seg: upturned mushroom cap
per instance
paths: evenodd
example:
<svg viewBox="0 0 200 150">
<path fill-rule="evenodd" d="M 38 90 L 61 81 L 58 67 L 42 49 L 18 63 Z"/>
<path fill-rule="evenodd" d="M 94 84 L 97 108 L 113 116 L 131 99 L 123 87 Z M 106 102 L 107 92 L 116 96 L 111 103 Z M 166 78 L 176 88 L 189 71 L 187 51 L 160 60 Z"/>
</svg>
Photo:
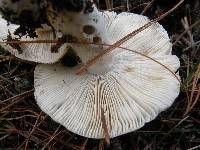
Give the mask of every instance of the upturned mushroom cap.
<svg viewBox="0 0 200 150">
<path fill-rule="evenodd" d="M 20 48 L 20 51 L 17 49 L 8 44 L 0 44 L 3 48 L 7 50 L 12 54 L 19 58 L 24 60 L 42 63 L 52 63 L 56 62 L 62 58 L 67 52 L 69 47 L 68 46 L 67 44 L 62 45 L 58 50 L 59 51 L 55 53 L 50 51 L 53 44 L 45 43 L 27 43 L 25 44 L 19 44 Z M 27 37 L 23 37 L 19 40 L 24 41 L 45 40 L 53 40 L 54 38 L 53 32 L 51 28 L 49 26 L 45 25 L 43 25 L 43 28 L 38 28 L 36 31 L 36 33 L 38 37 L 34 39 L 32 38 Z M 5 20 L 0 17 L 0 33 L 1 33 L 0 37 L 1 41 L 6 41 L 9 33 L 8 31 L 10 31 L 12 37 L 15 37 L 13 33 L 19 26 L 12 24 L 8 24 L 6 20 Z"/>
<path fill-rule="evenodd" d="M 180 84 L 176 77 L 167 69 L 158 63 L 148 58 L 132 52 L 126 51 L 120 48 L 116 48 L 115 50 L 99 60 L 84 73 L 76 76 L 75 72 L 78 66 L 74 68 L 69 68 L 61 64 L 47 65 L 38 65 L 35 70 L 34 76 L 35 90 L 35 97 L 37 102 L 41 109 L 56 121 L 64 126 L 69 130 L 80 135 L 91 138 L 104 138 L 101 112 L 103 109 L 109 134 L 111 138 L 139 129 L 146 123 L 154 119 L 161 112 L 170 107 L 179 93 Z M 171 54 L 172 45 L 166 32 L 160 24 L 156 23 L 147 29 L 141 32 L 122 45 L 124 47 L 143 53 L 166 66 L 175 73 L 180 65 L 178 58 Z M 109 38 L 108 44 L 112 44 L 126 35 L 149 21 L 146 17 L 139 15 L 127 13 L 118 14 L 106 12 L 102 14 L 105 20 L 105 24 L 106 28 L 105 32 Z M 92 48 L 88 46 L 89 51 L 81 51 L 81 46 L 71 45 L 77 48 L 76 51 L 80 58 L 84 61 L 98 52 L 92 52 Z"/>
</svg>

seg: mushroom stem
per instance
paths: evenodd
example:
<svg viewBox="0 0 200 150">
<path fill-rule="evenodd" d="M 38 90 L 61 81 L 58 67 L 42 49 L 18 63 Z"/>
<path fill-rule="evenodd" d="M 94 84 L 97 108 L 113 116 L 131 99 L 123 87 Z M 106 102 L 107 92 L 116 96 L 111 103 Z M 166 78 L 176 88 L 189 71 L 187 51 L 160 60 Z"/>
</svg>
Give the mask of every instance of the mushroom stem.
<svg viewBox="0 0 200 150">
<path fill-rule="evenodd" d="M 47 13 L 49 20 L 49 22 L 53 25 L 55 29 L 60 30 L 64 35 L 68 35 L 72 37 L 77 40 L 78 43 L 86 42 L 90 43 L 101 44 L 110 44 L 109 38 L 106 29 L 108 25 L 106 22 L 105 16 L 103 16 L 103 13 L 99 11 L 95 5 L 96 4 L 92 4 L 89 9 L 86 12 L 86 8 L 90 6 L 85 5 L 84 8 L 79 12 L 68 11 L 67 9 L 62 8 L 63 10 L 55 13 L 59 16 L 54 17 L 53 8 L 52 9 L 50 5 L 47 9 Z M 85 63 L 90 59 L 97 55 L 101 52 L 106 48 L 106 46 L 98 45 L 81 45 L 72 43 L 71 46 L 76 52 L 80 58 L 83 63 Z M 112 58 L 102 58 L 104 59 L 98 61 L 95 65 L 92 66 L 87 69 L 90 73 L 95 74 L 103 74 L 109 71 L 110 66 L 107 64 L 112 64 Z M 61 16 L 66 16 L 64 17 Z"/>
<path fill-rule="evenodd" d="M 79 56 L 82 62 L 85 63 L 92 58 L 96 56 L 105 50 L 105 49 L 109 47 L 103 44 L 106 44 L 111 43 L 107 34 L 106 25 L 107 25 L 105 19 L 100 11 L 99 12 L 95 5 L 93 5 L 94 9 L 92 13 L 90 14 L 86 14 L 80 15 L 80 18 L 82 18 L 82 15 L 84 15 L 85 21 L 86 22 L 82 22 L 82 31 L 78 33 L 75 33 L 75 35 L 80 35 L 78 39 L 77 37 L 78 43 L 86 42 L 87 43 L 93 43 L 95 44 L 81 45 L 83 44 L 72 43 L 71 45 L 76 52 Z M 88 69 L 86 70 L 92 74 L 104 74 L 111 70 L 111 67 L 113 63 L 112 56 L 111 54 L 109 57 L 104 57 L 95 63 L 94 65 L 87 68 Z"/>
</svg>

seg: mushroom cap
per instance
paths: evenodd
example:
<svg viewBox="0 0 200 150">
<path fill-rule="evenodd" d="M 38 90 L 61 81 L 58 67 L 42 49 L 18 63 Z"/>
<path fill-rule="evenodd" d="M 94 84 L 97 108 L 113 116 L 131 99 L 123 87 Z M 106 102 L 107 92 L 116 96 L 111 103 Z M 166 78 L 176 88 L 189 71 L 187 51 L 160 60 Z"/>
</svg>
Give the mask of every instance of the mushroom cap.
<svg viewBox="0 0 200 150">
<path fill-rule="evenodd" d="M 109 134 L 111 138 L 139 129 L 146 123 L 154 119 L 161 112 L 170 107 L 179 93 L 180 88 L 180 84 L 176 77 L 167 69 L 158 63 L 148 58 L 132 52 L 124 50 L 118 47 L 109 54 L 96 62 L 108 67 L 106 59 L 113 59 L 112 64 L 108 72 L 102 74 L 87 72 L 77 76 L 75 72 L 78 66 L 73 68 L 69 68 L 60 64 L 46 65 L 42 64 L 37 66 L 34 73 L 35 93 L 35 98 L 40 108 L 57 122 L 61 124 L 71 131 L 84 137 L 95 138 L 99 139 L 104 137 L 101 112 L 103 109 Z M 160 24 L 156 23 L 133 37 L 121 46 L 132 49 L 142 53 L 161 63 L 170 69 L 175 73 L 179 67 L 180 63 L 177 57 L 171 54 L 172 45 L 166 32 Z M 106 22 L 107 31 L 111 44 L 122 38 L 122 37 L 148 22 L 148 18 L 140 15 L 125 13 L 118 15 L 106 11 L 103 15 Z"/>
<path fill-rule="evenodd" d="M 69 47 L 68 46 L 67 44 L 64 44 L 59 48 L 57 53 L 55 53 L 51 52 L 51 47 L 55 44 L 43 43 L 28 43 L 24 44 L 20 44 L 21 50 L 23 52 L 21 52 L 10 45 L 8 44 L 0 44 L 3 48 L 7 50 L 12 54 L 19 58 L 24 60 L 42 63 L 54 63 L 61 59 L 67 52 Z M 51 28 L 49 26 L 45 25 L 42 26 L 44 27 L 36 29 L 37 38 L 22 37 L 20 40 L 21 41 L 25 41 L 44 40 L 53 40 L 54 38 L 53 32 Z M 13 33 L 19 26 L 12 24 L 7 25 L 7 21 L 1 18 L 0 19 L 0 34 L 1 32 L 0 39 L 2 40 L 6 40 L 7 38 L 8 32 L 9 30 L 13 38 L 14 37 L 15 37 Z"/>
</svg>

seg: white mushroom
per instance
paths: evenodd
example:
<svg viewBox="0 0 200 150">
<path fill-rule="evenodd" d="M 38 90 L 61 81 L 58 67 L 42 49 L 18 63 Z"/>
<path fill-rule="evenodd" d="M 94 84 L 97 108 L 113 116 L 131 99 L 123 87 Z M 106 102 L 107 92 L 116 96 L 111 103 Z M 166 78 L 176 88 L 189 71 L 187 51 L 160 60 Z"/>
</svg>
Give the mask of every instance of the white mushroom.
<svg viewBox="0 0 200 150">
<path fill-rule="evenodd" d="M 120 48 L 117 48 L 99 60 L 93 65 L 88 68 L 87 72 L 80 75 L 74 74 L 77 67 L 69 68 L 58 63 L 53 65 L 38 65 L 35 70 L 35 97 L 40 108 L 57 122 L 58 122 L 74 133 L 91 138 L 103 138 L 104 134 L 101 119 L 101 111 L 103 109 L 110 137 L 114 137 L 139 129 L 147 122 L 151 121 L 161 112 L 170 107 L 179 93 L 180 83 L 171 72 L 161 65 L 148 58 L 132 52 L 124 50 Z M 170 69 L 175 73 L 180 66 L 178 58 L 171 54 L 172 45 L 166 32 L 160 24 L 156 23 L 151 26 L 130 39 L 121 46 L 137 51 L 146 55 L 161 63 Z M 148 22 L 148 18 L 143 16 L 129 13 L 122 13 L 118 15 L 110 12 L 97 12 L 99 17 L 102 21 L 101 26 L 97 27 L 102 29 L 99 35 L 103 43 L 112 44 L 124 36 Z M 97 47 L 86 45 L 71 44 L 79 56 L 83 63 L 103 50 L 105 47 Z"/>
<path fill-rule="evenodd" d="M 45 43 L 32 43 L 20 44 L 20 51 L 17 49 L 8 44 L 3 44 L 5 43 L 1 44 L 0 45 L 1 46 L 7 50 L 12 54 L 21 59 L 35 62 L 44 63 L 54 63 L 61 59 L 66 53 L 68 49 L 69 48 L 67 44 L 62 45 L 58 50 L 58 52 L 56 53 L 51 52 L 51 48 L 53 44 Z M 49 26 L 45 25 L 43 25 L 43 28 L 38 28 L 36 31 L 36 33 L 38 37 L 34 39 L 32 38 L 27 37 L 23 37 L 19 40 L 21 41 L 25 41 L 44 40 L 52 40 L 54 39 L 54 35 L 52 30 Z M 10 30 L 10 32 L 12 37 L 15 37 L 14 32 L 19 26 L 12 24 L 8 24 L 6 20 L 5 20 L 0 17 L 0 33 L 1 33 L 0 37 L 1 41 L 6 41 L 8 35 Z"/>
</svg>

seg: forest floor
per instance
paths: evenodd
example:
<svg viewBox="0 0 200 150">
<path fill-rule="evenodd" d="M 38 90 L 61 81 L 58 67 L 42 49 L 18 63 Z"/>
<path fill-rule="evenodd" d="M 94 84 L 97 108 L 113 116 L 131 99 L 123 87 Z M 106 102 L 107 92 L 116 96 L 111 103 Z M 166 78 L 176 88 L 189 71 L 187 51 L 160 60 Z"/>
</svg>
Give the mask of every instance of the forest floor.
<svg viewBox="0 0 200 150">
<path fill-rule="evenodd" d="M 52 120 L 51 118 L 41 111 L 34 100 L 33 91 L 33 74 L 36 64 L 19 60 L 10 56 L 10 53 L 0 48 L 0 150 L 31 149 L 37 150 L 41 149 L 58 150 L 102 150 L 104 149 L 111 150 L 191 150 L 200 149 L 200 66 L 200 0 L 185 0 L 183 4 L 170 14 L 159 22 L 168 32 L 173 45 L 173 53 L 179 57 L 181 64 L 179 71 L 182 83 L 180 95 L 169 109 L 163 112 L 154 120 L 147 124 L 142 128 L 134 132 L 111 139 L 109 147 L 102 138 L 102 140 L 96 140 L 84 138 L 72 133 Z M 178 1 L 174 0 L 136 0 L 122 1 L 113 0 L 113 4 L 108 0 L 100 0 L 98 7 L 103 10 L 109 9 L 119 12 L 127 11 L 139 14 L 144 14 L 151 18 L 155 18 L 172 8 Z"/>
</svg>

